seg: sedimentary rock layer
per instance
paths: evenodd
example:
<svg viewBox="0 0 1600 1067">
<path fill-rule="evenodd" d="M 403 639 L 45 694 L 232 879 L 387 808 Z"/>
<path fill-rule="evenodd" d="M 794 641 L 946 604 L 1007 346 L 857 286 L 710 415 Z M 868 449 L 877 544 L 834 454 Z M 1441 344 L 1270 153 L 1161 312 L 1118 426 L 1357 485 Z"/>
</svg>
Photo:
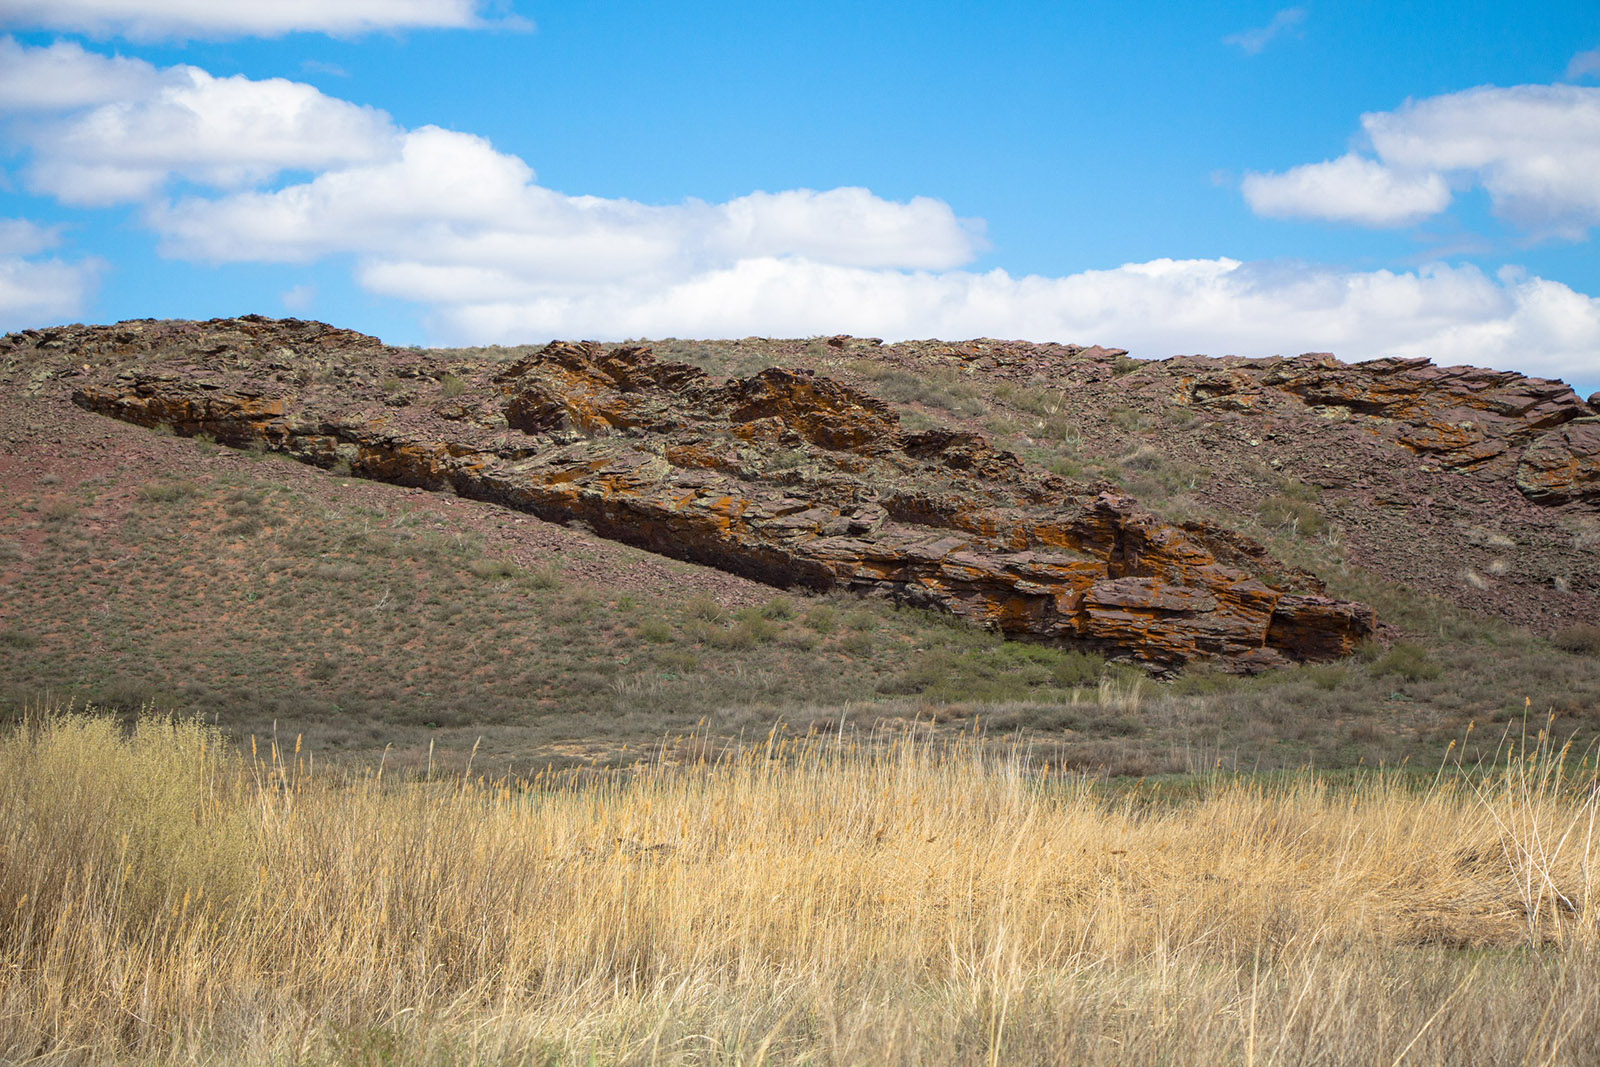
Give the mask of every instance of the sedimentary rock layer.
<svg viewBox="0 0 1600 1067">
<path fill-rule="evenodd" d="M 1537 503 L 1600 502 L 1600 436 L 1593 431 L 1596 398 L 1585 404 L 1565 383 L 1475 367 L 1439 367 L 1421 358 L 1391 358 L 1350 365 L 1326 355 L 1312 354 L 1291 359 L 1217 361 L 1201 357 L 1179 358 L 1150 365 L 1152 382 L 1170 376 L 1176 386 L 1172 399 L 1183 404 L 1264 415 L 1290 407 L 1309 409 L 1326 419 L 1361 419 L 1409 451 L 1445 469 L 1497 477 L 1513 477 L 1524 494 Z"/>
<path fill-rule="evenodd" d="M 1070 643 L 1168 670 L 1201 659 L 1238 672 L 1347 655 L 1375 629 L 1370 608 L 1327 598 L 1314 578 L 1277 565 L 1254 543 L 1196 524 L 1181 528 L 1160 522 L 1124 495 L 1087 487 L 1027 466 L 975 434 L 946 430 L 908 432 L 883 402 L 819 374 L 776 369 L 719 383 L 691 366 L 657 361 L 646 348 L 555 344 L 470 385 L 459 381 L 427 405 L 402 390 L 341 382 L 298 352 L 337 343 L 318 333 L 280 350 L 246 330 L 253 340 L 247 354 L 212 351 L 186 362 L 142 362 L 75 391 L 77 404 L 124 420 L 281 452 L 324 467 L 346 466 L 354 474 L 496 502 L 558 522 L 584 522 L 603 536 L 779 585 L 872 592 L 949 612 L 1018 637 Z M 403 373 L 437 382 L 443 372 L 418 355 Z"/>
</svg>

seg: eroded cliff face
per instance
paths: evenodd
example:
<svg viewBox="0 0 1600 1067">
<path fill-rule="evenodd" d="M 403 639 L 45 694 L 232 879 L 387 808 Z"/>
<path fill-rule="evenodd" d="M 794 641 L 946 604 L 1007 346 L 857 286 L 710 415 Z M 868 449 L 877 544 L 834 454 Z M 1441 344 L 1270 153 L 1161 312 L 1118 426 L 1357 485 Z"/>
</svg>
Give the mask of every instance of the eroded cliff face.
<svg viewBox="0 0 1600 1067">
<path fill-rule="evenodd" d="M 423 353 L 371 348 L 371 339 L 296 322 L 275 338 L 261 320 L 229 320 L 203 344 L 151 338 L 160 329 L 79 328 L 63 340 L 84 363 L 73 399 L 83 407 L 131 422 L 213 437 L 227 445 L 265 449 L 376 479 L 489 500 L 557 522 L 583 522 L 603 536 L 779 585 L 870 592 L 945 611 L 1020 638 L 1064 642 L 1170 670 L 1200 659 L 1237 672 L 1347 655 L 1375 629 L 1370 608 L 1328 598 L 1314 578 L 1276 563 L 1255 543 L 1200 524 L 1163 524 L 1126 496 L 1033 469 L 976 434 L 951 430 L 907 431 L 886 403 L 823 375 L 777 368 L 719 383 L 692 366 L 657 360 L 647 348 L 554 344 L 509 366 L 447 369 Z M 345 345 L 356 345 L 363 359 L 329 359 Z"/>
</svg>

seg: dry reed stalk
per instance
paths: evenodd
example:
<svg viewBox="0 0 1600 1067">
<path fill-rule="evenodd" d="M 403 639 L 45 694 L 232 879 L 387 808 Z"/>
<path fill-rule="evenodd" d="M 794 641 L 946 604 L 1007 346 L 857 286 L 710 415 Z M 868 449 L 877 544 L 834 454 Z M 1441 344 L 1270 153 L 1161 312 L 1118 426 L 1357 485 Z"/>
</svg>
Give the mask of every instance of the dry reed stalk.
<svg viewBox="0 0 1600 1067">
<path fill-rule="evenodd" d="M 1508 1059 L 1584 1063 L 1600 1060 L 1600 938 L 1591 906 L 1596 878 L 1594 771 L 1536 744 L 1496 776 L 1444 775 L 1423 789 L 1391 774 L 1338 790 L 1309 777 L 1273 785 L 1219 778 L 1197 798 L 1176 804 L 1101 799 L 1080 779 L 1030 767 L 1016 752 L 906 738 L 879 745 L 777 737 L 724 759 L 587 778 L 545 774 L 528 783 L 310 774 L 297 752 L 235 757 L 202 725 L 147 719 L 128 737 L 102 719 L 62 715 L 30 724 L 0 744 L 0 1059 L 64 1061 L 593 1062 L 1485 1062 Z"/>
</svg>

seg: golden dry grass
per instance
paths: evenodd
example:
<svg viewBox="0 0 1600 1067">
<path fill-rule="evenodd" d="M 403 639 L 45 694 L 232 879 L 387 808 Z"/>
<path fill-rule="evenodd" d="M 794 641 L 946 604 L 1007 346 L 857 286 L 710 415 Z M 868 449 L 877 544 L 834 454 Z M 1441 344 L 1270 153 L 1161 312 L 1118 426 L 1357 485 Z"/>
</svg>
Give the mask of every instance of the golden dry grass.
<svg viewBox="0 0 1600 1067">
<path fill-rule="evenodd" d="M 711 765 L 645 767 L 595 780 L 554 777 L 519 788 L 468 778 L 425 781 L 312 773 L 295 752 L 234 755 L 202 725 L 146 719 L 128 736 L 104 719 L 56 715 L 0 740 L 0 1060 L 12 1062 L 480 1063 L 1594 1063 L 1600 1060 L 1600 948 L 1595 778 L 1537 744 L 1485 775 L 1450 774 L 1426 789 L 1381 776 L 1344 790 L 1305 779 L 1271 786 L 1218 780 L 1181 803 L 1095 797 L 1082 783 L 978 746 L 906 740 L 857 749 L 824 741 L 778 742 Z"/>
</svg>

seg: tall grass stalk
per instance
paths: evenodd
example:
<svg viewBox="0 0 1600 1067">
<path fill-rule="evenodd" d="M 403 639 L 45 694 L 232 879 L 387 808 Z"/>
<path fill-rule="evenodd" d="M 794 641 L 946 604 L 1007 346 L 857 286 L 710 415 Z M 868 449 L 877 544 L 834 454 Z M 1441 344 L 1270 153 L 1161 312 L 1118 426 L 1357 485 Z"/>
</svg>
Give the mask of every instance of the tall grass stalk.
<svg viewBox="0 0 1600 1067">
<path fill-rule="evenodd" d="M 648 765 L 604 776 L 544 775 L 530 782 L 309 771 L 302 754 L 270 743 L 237 754 L 201 724 L 145 719 L 129 734 L 103 718 L 63 714 L 29 723 L 0 741 L 0 1060 L 65 1062 L 426 1063 L 1592 1063 L 1600 1061 L 1600 937 L 1595 918 L 1595 770 L 1536 743 L 1495 776 L 1442 775 L 1430 787 L 1379 774 L 1350 789 L 1307 778 L 1270 784 L 1221 778 L 1181 804 L 1098 797 L 1079 780 L 973 743 L 778 738 L 722 760 Z"/>
</svg>

